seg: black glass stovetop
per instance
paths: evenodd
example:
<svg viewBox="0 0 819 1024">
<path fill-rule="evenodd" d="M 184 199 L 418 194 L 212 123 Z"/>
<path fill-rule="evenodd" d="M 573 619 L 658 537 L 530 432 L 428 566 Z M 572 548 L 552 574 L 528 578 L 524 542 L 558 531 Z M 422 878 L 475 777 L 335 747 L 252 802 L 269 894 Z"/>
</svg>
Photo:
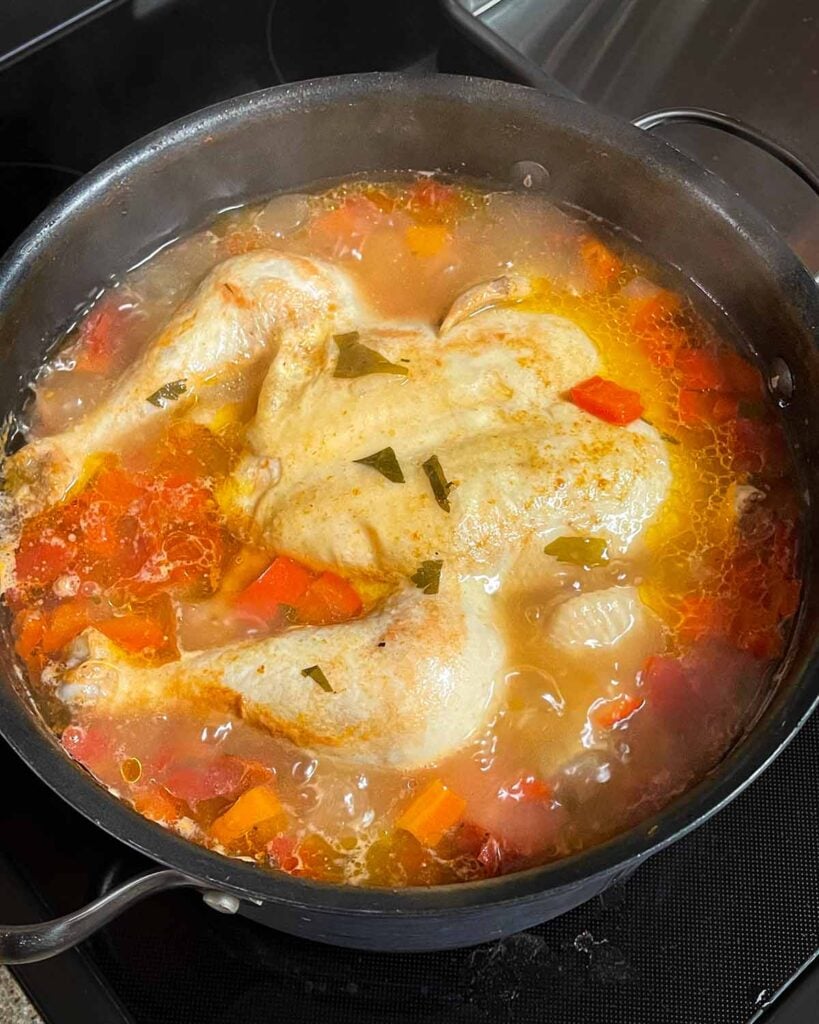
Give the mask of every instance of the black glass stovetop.
<svg viewBox="0 0 819 1024">
<path fill-rule="evenodd" d="M 495 944 L 437 954 L 364 954 L 292 939 L 237 917 L 218 916 L 188 891 L 153 897 L 110 925 L 76 951 L 14 971 L 48 1024 L 278 1023 L 386 1024 L 454 1022 L 573 1024 L 792 1024 L 819 1020 L 819 978 L 809 965 L 819 948 L 819 718 L 814 718 L 774 766 L 711 822 L 641 867 L 629 880 L 562 918 Z M 14 27 L 15 63 L 0 64 L 0 248 L 11 242 L 48 201 L 103 158 L 155 127 L 214 101 L 284 81 L 346 71 L 408 68 L 421 75 L 437 69 L 510 77 L 447 27 L 433 0 L 116 0 L 107 7 L 91 0 L 64 0 L 65 16 L 75 19 L 73 30 L 59 32 L 59 3 L 44 26 L 41 9 L 29 35 L 51 31 L 53 40 L 25 53 L 27 0 L 3 0 L 20 11 L 5 23 Z M 16 923 L 65 913 L 150 865 L 72 811 L 44 786 L 0 741 L 0 920 Z M 762 127 L 774 133 L 778 121 L 765 82 L 776 82 L 774 24 L 793 36 L 819 32 L 814 0 L 758 0 L 737 6 L 732 0 L 699 0 L 684 27 L 701 68 L 703 47 L 725 47 L 706 26 L 710 9 L 733 7 L 746 47 L 758 44 Z M 587 99 L 617 111 L 617 82 L 628 86 L 621 114 L 635 114 L 669 101 L 683 102 L 678 59 L 660 75 L 656 58 L 641 84 L 638 53 L 651 52 L 651 30 L 666 48 L 673 23 L 635 25 L 640 46 L 632 51 L 619 33 L 619 57 L 606 50 L 613 33 L 575 54 L 576 62 L 594 58 Z M 778 198 L 769 214 L 807 259 L 819 249 L 819 215 L 784 208 L 774 168 L 769 181 L 755 157 L 749 191 L 765 199 L 759 176 Z M 819 99 L 818 36 L 800 76 L 786 50 L 780 58 L 803 106 Z M 636 9 L 633 0 L 591 0 L 582 6 L 605 27 Z M 714 59 L 709 70 L 716 95 L 731 95 L 732 61 Z M 819 164 L 819 123 L 799 126 L 803 155 Z M 719 170 L 720 141 L 696 139 L 690 147 Z M 573 46 L 557 46 L 549 71 L 569 72 Z M 723 161 L 738 189 L 744 163 L 733 152 Z M 695 103 L 707 103 L 709 83 L 699 71 Z M 539 0 L 545 9 L 579 7 L 570 0 Z M 584 77 L 576 67 L 569 83 L 582 95 Z M 735 89 L 736 102 L 751 103 L 752 89 Z M 610 89 L 601 76 L 617 56 Z"/>
</svg>

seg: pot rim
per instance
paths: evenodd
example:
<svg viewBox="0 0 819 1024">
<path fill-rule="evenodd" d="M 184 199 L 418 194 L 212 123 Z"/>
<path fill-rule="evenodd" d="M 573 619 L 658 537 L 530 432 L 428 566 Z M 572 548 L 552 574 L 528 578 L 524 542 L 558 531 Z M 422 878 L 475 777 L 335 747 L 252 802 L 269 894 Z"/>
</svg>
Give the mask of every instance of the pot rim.
<svg viewBox="0 0 819 1024">
<path fill-rule="evenodd" d="M 784 749 L 819 703 L 816 637 L 804 637 L 804 615 L 800 614 L 778 677 L 800 676 L 790 687 L 781 681 L 760 720 L 703 780 L 652 817 L 598 845 L 548 864 L 496 878 L 424 888 L 376 889 L 317 882 L 276 873 L 206 850 L 139 816 L 70 759 L 14 685 L 0 686 L 0 733 L 36 774 L 81 814 L 141 854 L 210 885 L 260 902 L 285 904 L 292 908 L 342 914 L 390 916 L 431 916 L 479 911 L 482 907 L 526 903 L 601 875 L 623 873 L 699 826 L 744 790 Z M 654 172 L 686 185 L 736 229 L 742 241 L 770 263 L 813 312 L 811 318 L 801 314 L 793 303 L 794 315 L 815 338 L 819 316 L 819 294 L 807 270 L 766 221 L 716 177 L 660 139 L 580 103 L 543 95 L 531 88 L 490 80 L 451 75 L 418 76 L 380 72 L 319 79 L 269 88 L 230 99 L 183 117 L 129 145 L 80 179 L 46 209 L 0 260 L 0 310 L 23 278 L 32 262 L 47 252 L 51 235 L 75 210 L 101 200 L 108 190 L 125 182 L 132 170 L 186 143 L 247 119 L 290 110 L 295 113 L 328 104 L 367 98 L 375 91 L 399 93 L 418 102 L 440 100 L 499 105 L 562 120 L 566 131 L 593 137 L 650 165 Z M 797 637 L 811 649 L 796 660 Z"/>
</svg>

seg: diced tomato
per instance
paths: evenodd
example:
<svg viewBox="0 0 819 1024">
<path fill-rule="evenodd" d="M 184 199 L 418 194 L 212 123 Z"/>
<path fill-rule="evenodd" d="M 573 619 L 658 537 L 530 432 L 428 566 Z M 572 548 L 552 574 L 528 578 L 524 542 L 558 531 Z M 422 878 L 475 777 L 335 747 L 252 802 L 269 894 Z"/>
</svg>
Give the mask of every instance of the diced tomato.
<svg viewBox="0 0 819 1024">
<path fill-rule="evenodd" d="M 16 639 L 15 644 L 15 649 L 20 657 L 28 661 L 36 648 L 41 645 L 45 628 L 45 614 L 38 609 L 22 610 L 15 618 L 14 631 Z"/>
<path fill-rule="evenodd" d="M 160 650 L 170 639 L 166 630 L 161 623 L 145 614 L 132 613 L 121 616 L 113 616 L 97 623 L 97 628 L 117 644 L 125 649 L 134 653 L 140 653 L 146 650 Z"/>
<path fill-rule="evenodd" d="M 330 844 L 320 835 L 316 833 L 311 833 L 302 840 L 298 847 L 297 852 L 299 860 L 299 867 L 292 872 L 297 875 L 323 881 L 339 881 L 343 880 L 345 858 L 343 853 Z"/>
<path fill-rule="evenodd" d="M 631 300 L 630 305 L 632 313 L 632 326 L 636 332 L 642 332 L 653 328 L 662 323 L 669 323 L 671 317 L 678 313 L 682 304 L 680 297 L 676 294 L 665 290 L 657 290 L 647 297 Z"/>
<path fill-rule="evenodd" d="M 81 371 L 98 374 L 110 372 L 115 359 L 117 346 L 117 322 L 119 318 L 116 311 L 109 306 L 91 312 L 82 323 L 75 362 L 76 368 Z"/>
<path fill-rule="evenodd" d="M 600 291 L 604 291 L 613 285 L 623 270 L 622 261 L 604 244 L 598 239 L 591 237 L 586 237 L 581 243 L 580 249 L 581 257 L 594 289 Z"/>
<path fill-rule="evenodd" d="M 278 556 L 260 576 L 240 593 L 236 601 L 236 606 L 239 610 L 264 620 L 272 620 L 277 614 L 281 605 L 298 608 L 300 602 L 310 586 L 316 578 L 314 573 L 298 562 L 285 556 Z"/>
<path fill-rule="evenodd" d="M 334 255 L 339 257 L 360 246 L 382 217 L 382 212 L 376 204 L 360 193 L 348 197 L 337 207 L 317 216 L 310 224 L 310 234 L 319 241 L 331 247 Z"/>
<path fill-rule="evenodd" d="M 15 557 L 15 571 L 18 582 L 26 588 L 50 586 L 57 578 L 67 571 L 77 553 L 76 543 L 46 529 L 38 536 L 34 531 L 24 528 L 23 535 Z"/>
<path fill-rule="evenodd" d="M 99 765 L 110 753 L 112 744 L 111 736 L 101 726 L 93 725 L 86 727 L 78 725 L 69 725 L 62 731 L 60 743 L 68 754 L 86 767 L 93 769 L 95 765 Z"/>
<path fill-rule="evenodd" d="M 296 853 L 297 839 L 290 835 L 279 835 L 270 840 L 265 848 L 274 866 L 286 872 L 291 872 L 299 866 L 299 859 Z"/>
<path fill-rule="evenodd" d="M 691 704 L 693 695 L 687 672 L 681 662 L 675 658 L 659 655 L 652 655 L 646 661 L 641 671 L 638 684 L 645 694 L 647 705 L 662 718 L 679 725 L 686 725 L 692 723 Z"/>
<path fill-rule="evenodd" d="M 764 396 L 764 384 L 761 374 L 755 367 L 733 350 L 726 350 L 720 354 L 721 366 L 727 389 L 749 399 L 758 399 Z"/>
<path fill-rule="evenodd" d="M 190 760 L 170 764 L 159 780 L 172 796 L 182 800 L 194 809 L 201 802 L 218 797 L 228 797 L 238 792 L 246 780 L 246 764 L 240 758 L 223 755 L 211 760 Z"/>
<path fill-rule="evenodd" d="M 410 189 L 407 206 L 410 212 L 414 214 L 417 220 L 422 223 L 438 220 L 444 220 L 461 210 L 463 199 L 455 188 L 431 178 L 419 179 Z"/>
<path fill-rule="evenodd" d="M 616 383 L 598 376 L 594 376 L 573 387 L 570 392 L 571 401 L 580 408 L 607 422 L 620 425 L 626 425 L 641 417 L 644 410 L 639 394 Z"/>
<path fill-rule="evenodd" d="M 716 597 L 705 595 L 688 595 L 680 602 L 679 611 L 681 617 L 678 629 L 681 638 L 687 642 L 697 642 L 709 636 L 725 635 L 728 628 L 726 602 Z"/>
<path fill-rule="evenodd" d="M 322 624 L 345 621 L 358 615 L 362 608 L 362 601 L 352 585 L 332 572 L 327 571 L 309 585 L 308 589 L 295 605 L 299 618 L 303 622 L 313 624 Z"/>
<path fill-rule="evenodd" d="M 678 413 L 681 423 L 689 427 L 700 428 L 706 425 L 717 425 L 727 423 L 737 418 L 739 407 L 738 401 L 734 396 L 719 394 L 711 394 L 696 390 L 681 390 L 678 399 Z"/>
<path fill-rule="evenodd" d="M 591 711 L 591 717 L 594 724 L 597 728 L 608 730 L 613 728 L 628 718 L 644 704 L 640 698 L 625 693 L 597 704 Z"/>
<path fill-rule="evenodd" d="M 501 788 L 498 795 L 501 800 L 526 801 L 536 801 L 547 802 L 551 800 L 553 795 L 553 788 L 547 783 L 533 775 L 520 776 L 513 784 Z"/>
<path fill-rule="evenodd" d="M 719 390 L 725 386 L 725 376 L 720 358 L 708 350 L 686 348 L 679 351 L 675 358 L 675 367 L 681 379 L 683 388 L 698 391 L 706 391 Z"/>
<path fill-rule="evenodd" d="M 75 598 L 64 602 L 56 606 L 48 615 L 42 639 L 43 652 L 52 654 L 60 651 L 72 640 L 95 621 L 95 607 L 89 599 Z"/>
</svg>

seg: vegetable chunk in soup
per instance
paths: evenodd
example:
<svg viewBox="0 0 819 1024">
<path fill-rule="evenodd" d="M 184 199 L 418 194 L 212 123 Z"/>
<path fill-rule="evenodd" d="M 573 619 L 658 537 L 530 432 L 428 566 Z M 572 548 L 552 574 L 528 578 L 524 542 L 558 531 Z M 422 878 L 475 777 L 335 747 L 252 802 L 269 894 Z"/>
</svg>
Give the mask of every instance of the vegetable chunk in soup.
<svg viewBox="0 0 819 1024">
<path fill-rule="evenodd" d="M 33 694 L 68 754 L 138 812 L 198 843 L 269 868 L 324 881 L 396 886 L 478 879 L 557 859 L 626 829 L 668 803 L 715 765 L 759 706 L 800 596 L 795 560 L 797 506 L 784 437 L 765 400 L 761 377 L 646 262 L 540 198 L 418 178 L 381 183 L 350 181 L 318 194 L 286 195 L 217 217 L 208 229 L 172 244 L 109 289 L 69 334 L 37 379 L 22 448 L 5 461 L 5 487 L 17 524 L 3 539 L 4 595 Z"/>
</svg>

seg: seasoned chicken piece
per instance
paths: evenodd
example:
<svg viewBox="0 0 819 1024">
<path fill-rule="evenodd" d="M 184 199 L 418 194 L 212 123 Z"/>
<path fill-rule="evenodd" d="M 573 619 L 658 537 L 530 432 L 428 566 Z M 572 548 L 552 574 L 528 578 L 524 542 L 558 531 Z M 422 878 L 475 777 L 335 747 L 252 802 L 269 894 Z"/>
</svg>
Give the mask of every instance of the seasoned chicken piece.
<svg viewBox="0 0 819 1024">
<path fill-rule="evenodd" d="M 202 414 L 194 405 L 207 382 L 265 358 L 269 363 L 244 455 L 220 497 L 232 526 L 243 538 L 308 563 L 339 568 L 353 578 L 371 577 L 393 589 L 394 595 L 367 616 L 338 626 L 310 627 L 221 649 L 184 654 L 179 662 L 152 669 L 135 666 L 94 630 L 86 634 L 87 651 L 75 650 L 67 677 L 66 699 L 94 698 L 109 712 L 191 696 L 232 708 L 302 744 L 334 750 L 344 758 L 408 768 L 436 761 L 456 749 L 484 722 L 505 651 L 494 620 L 494 602 L 470 575 L 502 574 L 524 546 L 555 530 L 602 535 L 617 553 L 624 553 L 663 502 L 670 480 L 664 445 L 654 428 L 641 424 L 623 429 L 596 420 L 561 398 L 569 387 L 598 370 L 598 354 L 586 334 L 566 319 L 522 307 L 526 281 L 502 279 L 473 289 L 458 300 L 437 336 L 427 325 L 374 323 L 340 273 L 312 260 L 255 253 L 219 267 L 100 409 L 66 433 L 23 450 L 41 471 L 45 451 L 76 473 L 84 458 L 152 419 L 169 414 L 144 400 L 164 382 L 185 378 L 187 388 L 174 406 L 174 415 Z M 355 329 L 359 341 L 407 373 L 374 373 L 352 379 L 335 375 L 340 348 L 333 335 Z M 441 592 L 430 596 L 408 587 L 407 578 L 428 558 L 443 561 Z M 398 484 L 356 461 L 387 447 L 393 448 L 406 480 Z M 452 488 L 436 497 L 423 465 L 435 454 Z M 318 664 L 336 692 L 327 693 L 301 671 Z"/>
<path fill-rule="evenodd" d="M 66 674 L 62 693 L 69 702 L 90 703 L 102 714 L 166 708 L 173 699 L 193 698 L 232 711 L 292 739 L 297 744 L 335 754 L 347 760 L 403 769 L 420 767 L 461 746 L 483 722 L 494 702 L 493 681 L 503 661 L 503 645 L 491 621 L 491 601 L 477 583 L 460 584 L 453 576 L 436 596 L 427 596 L 415 588 L 403 589 L 367 618 L 335 626 L 303 628 L 265 639 L 183 656 L 181 660 L 154 669 L 130 663 L 112 643 L 92 628 L 75 645 L 74 659 L 82 662 Z M 334 692 L 327 692 L 302 670 L 318 664 Z"/>
<path fill-rule="evenodd" d="M 298 391 L 298 402 L 282 399 L 287 387 L 274 360 L 262 390 L 257 416 L 249 437 L 253 450 L 236 469 L 234 490 L 226 497 L 226 509 L 234 527 L 250 541 L 274 551 L 293 552 L 313 563 L 340 566 L 352 573 L 408 575 L 426 557 L 451 559 L 460 572 L 496 570 L 506 553 L 529 536 L 560 527 L 576 532 L 602 533 L 621 554 L 662 503 L 670 480 L 664 445 L 654 429 L 642 423 L 625 429 L 604 423 L 560 399 L 563 392 L 598 369 L 598 354 L 585 333 L 564 318 L 511 306 L 482 307 L 492 290 L 488 285 L 455 302 L 460 314 L 444 321 L 455 325 L 438 337 L 418 329 L 369 331 L 360 340 L 408 371 L 407 376 L 375 374 L 351 380 L 333 377 L 338 351 L 328 342 L 324 370 Z M 398 485 L 355 461 L 392 446 L 407 482 Z M 422 465 L 435 454 L 452 488 L 448 515 L 437 505 Z"/>
<path fill-rule="evenodd" d="M 289 382 L 292 394 L 317 368 L 316 357 L 329 334 L 348 329 L 354 317 L 358 322 L 365 313 L 357 306 L 345 274 L 317 260 L 268 252 L 257 252 L 227 260 L 209 274 L 189 301 L 182 305 L 163 332 L 150 345 L 101 404 L 66 432 L 30 443 L 11 459 L 6 472 L 15 483 L 15 501 L 26 516 L 60 499 L 81 475 L 87 456 L 116 448 L 123 438 L 134 436 L 170 415 L 183 415 L 215 379 L 222 380 L 248 370 L 258 361 L 276 356 L 280 374 L 288 376 L 287 367 L 292 367 Z M 165 385 L 183 382 L 175 401 L 147 400 Z"/>
</svg>

